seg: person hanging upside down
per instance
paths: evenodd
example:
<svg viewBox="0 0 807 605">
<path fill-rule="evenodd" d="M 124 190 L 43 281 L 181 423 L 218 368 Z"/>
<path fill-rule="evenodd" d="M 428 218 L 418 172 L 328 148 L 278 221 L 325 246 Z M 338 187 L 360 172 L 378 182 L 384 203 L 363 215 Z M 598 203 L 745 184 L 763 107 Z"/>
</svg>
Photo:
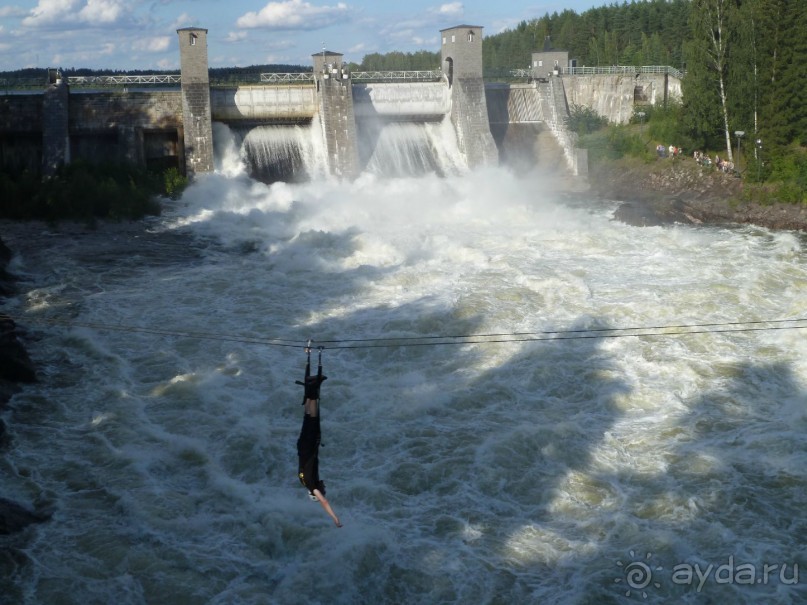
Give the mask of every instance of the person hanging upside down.
<svg viewBox="0 0 807 605">
<path fill-rule="evenodd" d="M 305 371 L 305 382 L 295 381 L 305 387 L 303 402 L 304 412 L 302 428 L 297 442 L 298 460 L 298 477 L 301 484 L 307 489 L 312 500 L 319 502 L 325 511 L 332 519 L 338 528 L 343 526 L 334 512 L 325 496 L 326 491 L 324 482 L 319 477 L 318 458 L 321 436 L 319 410 L 320 386 L 327 377 L 322 375 L 321 348 L 317 376 L 310 376 L 310 348 L 306 348 L 308 356 Z"/>
</svg>

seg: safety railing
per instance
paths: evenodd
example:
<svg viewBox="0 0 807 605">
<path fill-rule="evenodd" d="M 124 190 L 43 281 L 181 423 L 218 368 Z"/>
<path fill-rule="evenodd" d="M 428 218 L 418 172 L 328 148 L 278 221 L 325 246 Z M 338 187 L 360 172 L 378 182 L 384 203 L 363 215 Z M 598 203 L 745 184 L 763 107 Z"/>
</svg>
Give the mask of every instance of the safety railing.
<svg viewBox="0 0 807 605">
<path fill-rule="evenodd" d="M 310 72 L 302 72 L 298 73 L 260 73 L 260 83 L 283 83 L 306 82 L 311 82 L 315 80 L 314 74 Z"/>
<path fill-rule="evenodd" d="M 680 79 L 684 76 L 684 72 L 671 66 L 618 66 L 576 67 L 559 68 L 560 73 L 566 75 L 586 75 L 603 74 L 607 75 L 636 74 L 640 73 L 645 74 L 667 74 Z"/>
<path fill-rule="evenodd" d="M 131 85 L 164 84 L 181 84 L 181 76 L 178 74 L 167 74 L 165 75 L 113 75 L 91 76 L 69 76 L 67 80 L 69 86 L 122 86 Z"/>
<path fill-rule="evenodd" d="M 443 76 L 443 72 L 439 70 L 417 70 L 413 71 L 403 70 L 392 70 L 388 71 L 357 71 L 350 74 L 352 80 L 357 81 L 373 81 L 377 82 L 386 81 L 437 81 L 441 80 Z"/>
</svg>

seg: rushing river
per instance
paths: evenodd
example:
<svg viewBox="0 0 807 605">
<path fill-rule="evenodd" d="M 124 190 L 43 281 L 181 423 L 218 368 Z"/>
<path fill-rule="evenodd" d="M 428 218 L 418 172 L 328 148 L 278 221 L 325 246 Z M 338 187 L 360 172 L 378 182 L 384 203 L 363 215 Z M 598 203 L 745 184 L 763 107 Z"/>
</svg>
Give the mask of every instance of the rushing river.
<svg viewBox="0 0 807 605">
<path fill-rule="evenodd" d="M 230 168 L 200 179 L 159 219 L 89 231 L 79 227 L 3 224 L 3 237 L 15 252 L 22 295 L 4 308 L 31 332 L 30 350 L 42 379 L 15 396 L 4 415 L 13 438 L 0 463 L 4 497 L 50 509 L 53 519 L 0 542 L 0 602 L 17 604 L 512 603 L 807 603 L 807 330 L 807 323 L 780 321 L 807 317 L 807 240 L 793 233 L 758 229 L 676 226 L 640 229 L 611 221 L 614 204 L 555 200 L 541 175 L 516 176 L 498 168 L 442 178 L 430 175 L 385 179 L 368 172 L 351 184 L 318 178 L 306 183 L 263 185 Z M 309 337 L 324 347 L 321 472 L 344 528 L 337 529 L 297 483 L 295 445 L 302 417 L 303 344 Z"/>
</svg>

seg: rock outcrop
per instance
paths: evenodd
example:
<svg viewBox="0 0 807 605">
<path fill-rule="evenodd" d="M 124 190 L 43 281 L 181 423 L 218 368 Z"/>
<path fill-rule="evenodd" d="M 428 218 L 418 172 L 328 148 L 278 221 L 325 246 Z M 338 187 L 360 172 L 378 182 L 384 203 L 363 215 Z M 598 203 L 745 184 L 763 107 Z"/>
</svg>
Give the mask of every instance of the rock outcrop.
<svg viewBox="0 0 807 605">
<path fill-rule="evenodd" d="M 19 339 L 20 333 L 14 321 L 0 313 L 0 410 L 10 397 L 17 389 L 18 383 L 29 383 L 36 381 L 36 374 L 34 366 L 26 350 Z M 0 239 L 0 302 L 14 292 L 14 277 L 6 270 L 13 254 L 6 245 Z"/>
<path fill-rule="evenodd" d="M 0 314 L 0 410 L 7 404 L 13 394 L 19 390 L 19 384 L 34 382 L 36 378 L 35 367 L 19 338 L 19 331 L 14 321 Z M 0 534 L 8 534 L 18 532 L 33 523 L 43 522 L 48 519 L 48 515 L 32 511 L 20 504 L 4 498 L 0 498 Z M 8 264 L 12 257 L 12 253 L 0 239 L 0 301 L 14 293 L 14 279 L 7 270 Z M 0 448 L 5 447 L 9 440 L 6 424 L 0 418 Z"/>
<path fill-rule="evenodd" d="M 698 165 L 690 158 L 660 159 L 650 165 L 637 161 L 628 161 L 599 166 L 590 173 L 591 190 L 602 198 L 624 201 L 614 214 L 614 219 L 638 226 L 649 226 L 675 223 L 698 224 L 752 224 L 772 229 L 807 231 L 807 205 L 775 203 L 765 205 L 743 200 L 743 181 L 736 176 Z"/>
</svg>

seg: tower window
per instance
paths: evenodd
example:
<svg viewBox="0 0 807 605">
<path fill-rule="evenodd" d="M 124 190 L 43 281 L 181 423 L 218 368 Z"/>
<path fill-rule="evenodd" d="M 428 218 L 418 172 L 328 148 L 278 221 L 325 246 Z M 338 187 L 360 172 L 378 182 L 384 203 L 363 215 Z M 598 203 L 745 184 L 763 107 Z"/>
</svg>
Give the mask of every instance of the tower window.
<svg viewBox="0 0 807 605">
<path fill-rule="evenodd" d="M 190 35 L 190 45 L 195 47 L 198 36 L 196 34 L 192 33 Z"/>
<path fill-rule="evenodd" d="M 468 40 L 469 42 L 473 42 L 474 40 L 474 33 L 473 31 L 469 31 L 468 34 Z"/>
<path fill-rule="evenodd" d="M 454 43 L 455 43 L 456 40 L 454 39 L 456 38 L 455 35 L 452 34 L 451 38 L 451 42 Z"/>
</svg>

